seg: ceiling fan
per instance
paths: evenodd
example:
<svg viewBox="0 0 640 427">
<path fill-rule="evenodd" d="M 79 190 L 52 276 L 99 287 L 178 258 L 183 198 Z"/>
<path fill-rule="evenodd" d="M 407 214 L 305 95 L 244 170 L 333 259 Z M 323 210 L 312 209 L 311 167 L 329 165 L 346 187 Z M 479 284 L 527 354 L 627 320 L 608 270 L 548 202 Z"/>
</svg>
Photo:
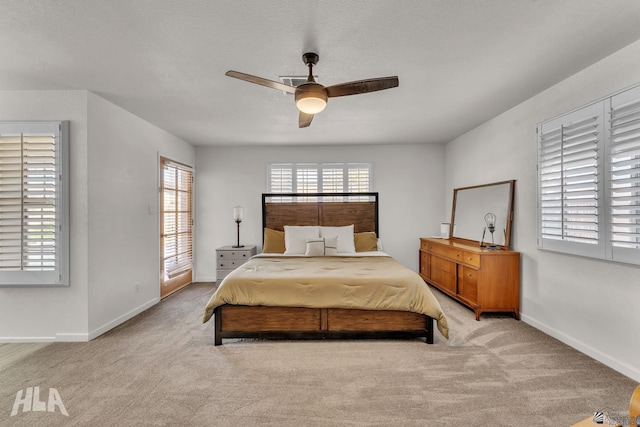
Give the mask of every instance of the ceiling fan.
<svg viewBox="0 0 640 427">
<path fill-rule="evenodd" d="M 310 125 L 314 115 L 322 111 L 325 107 L 329 98 L 366 93 L 397 87 L 399 83 L 397 76 L 385 77 L 362 80 L 338 84 L 326 87 L 314 81 L 312 69 L 320 57 L 315 53 L 309 52 L 302 55 L 303 62 L 308 66 L 309 72 L 306 82 L 297 87 L 251 75 L 231 70 L 225 73 L 225 75 L 260 85 L 294 94 L 296 105 L 300 112 L 299 117 L 299 127 L 302 128 Z"/>
</svg>

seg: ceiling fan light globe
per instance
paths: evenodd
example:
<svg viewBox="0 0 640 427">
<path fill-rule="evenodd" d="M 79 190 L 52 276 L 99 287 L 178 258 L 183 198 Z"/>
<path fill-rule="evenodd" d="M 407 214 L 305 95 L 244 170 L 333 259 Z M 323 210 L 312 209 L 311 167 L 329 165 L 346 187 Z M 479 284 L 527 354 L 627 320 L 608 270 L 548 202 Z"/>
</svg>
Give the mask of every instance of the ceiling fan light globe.
<svg viewBox="0 0 640 427">
<path fill-rule="evenodd" d="M 316 114 L 324 110 L 326 106 L 326 101 L 321 98 L 318 98 L 314 96 L 310 96 L 308 97 L 302 98 L 296 101 L 296 105 L 299 110 L 304 113 L 309 114 Z"/>
<path fill-rule="evenodd" d="M 326 106 L 328 98 L 326 90 L 322 85 L 315 83 L 305 83 L 297 88 L 295 95 L 296 107 L 302 112 L 308 114 L 316 114 L 322 111 Z"/>
</svg>

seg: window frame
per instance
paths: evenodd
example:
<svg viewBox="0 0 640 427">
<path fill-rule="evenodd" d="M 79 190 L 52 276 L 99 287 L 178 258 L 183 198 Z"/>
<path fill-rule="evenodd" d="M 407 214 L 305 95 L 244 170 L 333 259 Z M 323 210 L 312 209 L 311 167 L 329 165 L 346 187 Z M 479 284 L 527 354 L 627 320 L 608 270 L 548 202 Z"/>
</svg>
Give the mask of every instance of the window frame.
<svg viewBox="0 0 640 427">
<path fill-rule="evenodd" d="M 160 225 L 161 253 L 160 257 L 161 269 L 161 297 L 165 297 L 192 282 L 195 263 L 194 256 L 194 202 L 195 172 L 194 167 L 160 156 L 160 195 L 161 217 Z M 168 174 L 170 170 L 175 176 L 174 185 L 168 184 Z M 173 210 L 166 207 L 172 203 L 166 203 L 171 197 L 173 201 Z M 171 231 L 165 228 L 172 223 L 174 227 Z M 172 254 L 168 255 L 168 250 L 174 250 Z M 171 259 L 175 259 L 176 263 L 171 263 Z M 175 239 L 172 244 L 168 239 Z M 173 221 L 168 220 L 173 215 Z"/>
<path fill-rule="evenodd" d="M 54 162 L 55 168 L 55 233 L 54 239 L 55 245 L 54 267 L 50 270 L 45 269 L 37 270 L 0 270 L 0 287 L 64 287 L 69 286 L 70 264 L 69 245 L 70 247 L 69 229 L 70 225 L 69 216 L 69 121 L 14 121 L 10 122 L 0 122 L 0 135 L 54 135 L 54 142 L 55 158 Z M 20 216 L 24 218 L 24 209 Z M 20 250 L 24 257 L 24 249 Z M 22 156 L 21 162 L 24 162 L 24 156 Z"/>
<path fill-rule="evenodd" d="M 615 163 L 612 150 L 619 144 L 616 127 L 612 122 L 619 109 L 616 105 L 637 104 L 634 110 L 636 117 L 640 117 L 640 85 L 635 85 L 576 109 L 538 124 L 537 129 L 537 199 L 538 245 L 539 249 L 621 263 L 636 265 L 640 265 L 640 236 L 626 248 L 615 242 L 616 216 L 621 217 L 616 211 L 613 183 L 616 180 L 612 163 Z M 564 135 L 564 129 L 588 120 L 594 120 L 593 132 L 597 140 L 595 149 L 591 149 L 595 158 L 595 172 L 587 173 L 583 183 L 592 177 L 591 186 L 586 192 L 595 190 L 596 209 L 588 213 L 588 209 L 576 212 L 566 207 L 565 203 L 570 192 L 569 185 L 560 179 L 563 188 L 560 192 L 562 199 L 561 211 L 556 212 L 558 218 L 555 222 L 560 224 L 560 234 L 553 238 L 548 237 L 546 211 L 548 200 L 544 198 L 550 193 L 547 177 L 551 176 L 548 165 L 548 141 L 553 133 Z M 633 181 L 630 187 L 632 192 L 630 210 L 634 216 L 640 215 L 640 154 L 640 118 L 636 118 L 631 139 L 631 158 L 623 161 L 632 164 L 629 181 Z M 581 222 L 595 224 L 591 237 L 583 240 L 566 238 L 565 231 Z M 635 222 L 625 228 L 640 230 L 640 223 Z M 569 168 L 562 165 L 560 175 L 564 177 Z M 584 217 L 572 223 L 564 217 Z M 569 173 L 569 179 L 578 180 L 577 175 Z M 568 159 L 570 154 L 562 154 L 559 159 Z M 593 164 L 584 167 L 593 169 Z"/>
</svg>

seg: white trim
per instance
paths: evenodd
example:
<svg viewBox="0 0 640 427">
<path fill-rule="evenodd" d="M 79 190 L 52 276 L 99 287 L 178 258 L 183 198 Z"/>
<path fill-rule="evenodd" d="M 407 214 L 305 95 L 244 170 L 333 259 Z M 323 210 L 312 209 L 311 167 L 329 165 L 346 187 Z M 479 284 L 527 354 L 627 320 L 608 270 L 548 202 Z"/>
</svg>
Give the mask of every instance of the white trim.
<svg viewBox="0 0 640 427">
<path fill-rule="evenodd" d="M 599 350 L 592 347 L 570 336 L 532 318 L 524 314 L 521 314 L 521 321 L 539 330 L 573 348 L 580 352 L 585 354 L 611 368 L 631 378 L 636 381 L 640 382 L 640 371 L 631 366 L 616 359 L 612 358 Z"/>
<path fill-rule="evenodd" d="M 111 321 L 106 323 L 98 328 L 94 330 L 89 332 L 88 340 L 92 340 L 114 328 L 141 313 L 160 302 L 160 297 L 154 297 L 154 298 L 143 304 L 126 313 Z"/>
<path fill-rule="evenodd" d="M 86 333 L 57 333 L 55 340 L 57 342 L 85 342 L 89 341 L 88 334 Z"/>
<path fill-rule="evenodd" d="M 57 337 L 0 337 L 0 343 L 29 343 L 50 342 L 55 342 Z"/>
<path fill-rule="evenodd" d="M 58 333 L 54 336 L 46 337 L 0 337 L 0 343 L 25 343 L 48 342 L 87 342 L 94 339 L 103 334 L 129 320 L 160 302 L 159 296 L 154 298 L 117 318 L 88 333 Z"/>
</svg>

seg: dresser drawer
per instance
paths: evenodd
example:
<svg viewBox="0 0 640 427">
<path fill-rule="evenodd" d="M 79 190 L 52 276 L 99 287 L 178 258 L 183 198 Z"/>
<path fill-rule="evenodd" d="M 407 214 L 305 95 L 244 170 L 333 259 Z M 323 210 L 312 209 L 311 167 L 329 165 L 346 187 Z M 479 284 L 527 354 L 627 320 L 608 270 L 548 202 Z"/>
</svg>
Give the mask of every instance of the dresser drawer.
<svg viewBox="0 0 640 427">
<path fill-rule="evenodd" d="M 463 254 L 461 262 L 470 265 L 477 267 L 480 267 L 480 255 L 477 253 L 464 251 Z"/>
<path fill-rule="evenodd" d="M 430 256 L 432 275 L 435 270 L 443 271 L 448 274 L 455 274 L 456 264 L 449 260 L 442 258 L 438 256 Z"/>
<path fill-rule="evenodd" d="M 456 294 L 456 278 L 455 269 L 452 273 L 437 269 L 432 269 L 431 274 L 431 280 L 435 283 L 445 288 L 450 292 Z"/>
<path fill-rule="evenodd" d="M 460 265 L 458 267 L 458 292 L 460 296 L 474 303 L 477 302 L 478 295 L 477 290 L 477 284 L 478 280 L 477 271 L 471 268 Z"/>
<path fill-rule="evenodd" d="M 420 274 L 421 274 L 425 277 L 430 277 L 430 256 L 428 253 L 420 251 L 420 256 L 419 264 L 420 268 Z"/>
<path fill-rule="evenodd" d="M 458 261 L 462 260 L 463 255 L 463 251 L 458 249 L 440 245 L 434 244 L 429 244 L 429 252 Z"/>
</svg>

